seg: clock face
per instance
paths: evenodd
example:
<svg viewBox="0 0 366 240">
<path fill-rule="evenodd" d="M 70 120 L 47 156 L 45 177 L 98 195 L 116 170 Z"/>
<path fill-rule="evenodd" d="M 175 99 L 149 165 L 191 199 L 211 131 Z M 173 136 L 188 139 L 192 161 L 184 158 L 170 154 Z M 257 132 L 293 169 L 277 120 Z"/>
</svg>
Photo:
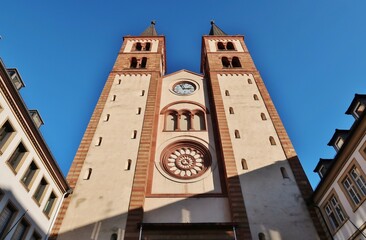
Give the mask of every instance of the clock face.
<svg viewBox="0 0 366 240">
<path fill-rule="evenodd" d="M 173 86 L 173 90 L 176 94 L 183 95 L 187 95 L 191 94 L 196 90 L 196 86 L 192 83 L 187 81 L 183 81 L 178 83 Z"/>
</svg>

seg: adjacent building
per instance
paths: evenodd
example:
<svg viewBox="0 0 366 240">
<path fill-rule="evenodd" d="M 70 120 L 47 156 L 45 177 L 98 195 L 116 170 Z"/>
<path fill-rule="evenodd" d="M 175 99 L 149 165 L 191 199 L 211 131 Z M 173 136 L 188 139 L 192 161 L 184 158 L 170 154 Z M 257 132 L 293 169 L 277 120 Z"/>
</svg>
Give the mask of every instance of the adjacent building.
<svg viewBox="0 0 366 240">
<path fill-rule="evenodd" d="M 17 69 L 7 69 L 0 59 L 0 239 L 5 240 L 37 240 L 46 239 L 55 220 L 59 207 L 65 195 L 70 189 L 57 164 L 38 129 L 43 123 L 42 119 L 36 110 L 28 110 L 20 95 L 19 91 L 24 85 L 21 77 Z"/>
<path fill-rule="evenodd" d="M 329 237 L 333 239 L 366 239 L 366 174 L 366 116 L 365 118 L 366 95 L 356 94 L 346 113 L 353 116 L 355 120 L 351 128 L 346 130 L 335 129 L 336 130 L 328 145 L 334 147 L 336 154 L 333 159 L 321 159 L 313 172 L 319 173 L 321 180 L 314 193 L 313 198 L 314 202 L 320 211 L 319 216 L 325 220 L 326 228 L 329 233 Z"/>
<path fill-rule="evenodd" d="M 166 74 L 166 54 L 165 37 L 157 34 L 154 21 L 140 36 L 126 36 L 100 97 L 80 145 L 67 178 L 74 191 L 64 202 L 53 231 L 53 237 L 60 240 L 99 239 L 111 240 L 130 239 L 172 239 L 222 239 L 277 239 L 320 239 L 325 238 L 314 210 L 306 206 L 305 199 L 311 197 L 312 191 L 295 151 L 244 41 L 244 36 L 226 34 L 212 22 L 210 33 L 202 37 L 201 74 L 185 70 Z"/>
</svg>

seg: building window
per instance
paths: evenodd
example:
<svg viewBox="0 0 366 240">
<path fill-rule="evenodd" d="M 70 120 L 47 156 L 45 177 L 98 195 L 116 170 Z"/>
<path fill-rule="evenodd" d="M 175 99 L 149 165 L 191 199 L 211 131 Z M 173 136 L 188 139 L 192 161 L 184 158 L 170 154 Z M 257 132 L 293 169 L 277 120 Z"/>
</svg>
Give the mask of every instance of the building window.
<svg viewBox="0 0 366 240">
<path fill-rule="evenodd" d="M 168 131 L 173 131 L 177 130 L 178 126 L 178 114 L 175 112 L 170 112 L 170 113 L 166 115 L 165 130 Z"/>
<path fill-rule="evenodd" d="M 144 96 L 145 94 L 145 90 L 141 90 L 140 96 Z"/>
<path fill-rule="evenodd" d="M 0 148 L 2 148 L 8 141 L 13 133 L 15 132 L 13 128 L 9 122 L 10 121 L 7 121 L 1 126 L 0 131 Z M 4 151 L 0 151 L 0 155 L 2 152 Z"/>
<path fill-rule="evenodd" d="M 220 51 L 231 50 L 235 50 L 234 44 L 231 42 L 222 43 L 224 42 L 218 42 L 217 45 L 217 49 Z"/>
<path fill-rule="evenodd" d="M 269 140 L 271 145 L 276 145 L 276 143 L 273 137 L 271 136 L 270 135 Z"/>
<path fill-rule="evenodd" d="M 339 137 L 336 142 L 335 144 L 338 150 L 341 148 L 344 142 L 344 139 L 340 137 Z"/>
<path fill-rule="evenodd" d="M 8 203 L 1 212 L 0 215 L 0 239 L 3 239 L 9 230 L 16 214 L 17 212 L 17 211 L 14 207 L 14 206 L 9 203 Z"/>
<path fill-rule="evenodd" d="M 232 107 L 229 107 L 229 112 L 230 114 L 234 114 L 234 111 Z"/>
<path fill-rule="evenodd" d="M 111 101 L 116 101 L 116 95 L 113 95 L 111 99 Z"/>
<path fill-rule="evenodd" d="M 27 189 L 31 189 L 30 188 L 35 178 L 39 171 L 39 170 L 36 164 L 32 161 L 25 173 L 21 179 L 21 181 Z"/>
<path fill-rule="evenodd" d="M 355 208 L 361 204 L 366 198 L 366 183 L 365 178 L 366 178 L 364 173 L 361 169 L 358 164 L 354 159 L 353 161 L 353 165 L 352 163 L 348 169 L 347 168 L 346 175 L 340 179 L 344 179 L 342 181 L 343 191 L 345 191 L 347 197 L 353 207 L 354 208 Z"/>
<path fill-rule="evenodd" d="M 45 192 L 48 186 L 48 183 L 47 182 L 43 177 L 39 184 L 33 196 L 33 197 L 38 204 L 40 204 L 43 198 Z"/>
<path fill-rule="evenodd" d="M 140 115 L 141 113 L 141 107 L 138 107 L 136 111 L 136 115 Z"/>
<path fill-rule="evenodd" d="M 17 225 L 13 234 L 11 238 L 11 240 L 20 240 L 24 239 L 29 229 L 29 223 L 24 219 L 22 219 Z"/>
<path fill-rule="evenodd" d="M 102 141 L 102 137 L 98 137 L 95 142 L 95 146 L 101 146 Z"/>
<path fill-rule="evenodd" d="M 118 85 L 120 85 L 122 80 L 120 79 L 118 79 L 117 84 Z"/>
<path fill-rule="evenodd" d="M 240 138 L 240 134 L 238 130 L 235 130 L 234 135 L 235 133 L 235 138 L 239 139 Z"/>
<path fill-rule="evenodd" d="M 231 64 L 228 58 L 227 57 L 223 57 L 221 58 L 222 64 L 222 66 L 225 68 L 230 68 L 231 66 Z"/>
<path fill-rule="evenodd" d="M 227 50 L 235 50 L 234 46 L 232 42 L 227 42 L 226 47 Z"/>
<path fill-rule="evenodd" d="M 56 195 L 52 192 L 50 195 L 50 196 L 47 201 L 43 210 L 44 214 L 49 217 L 50 217 L 55 204 L 57 199 Z"/>
<path fill-rule="evenodd" d="M 330 198 L 326 201 L 324 207 L 323 206 L 324 211 L 326 214 L 328 225 L 330 225 L 334 233 L 346 220 L 346 216 L 344 213 L 343 207 L 340 204 L 335 194 L 332 194 Z"/>
<path fill-rule="evenodd" d="M 89 180 L 91 176 L 92 170 L 92 168 L 87 168 L 84 173 L 83 180 Z"/>
<path fill-rule="evenodd" d="M 225 90 L 225 96 L 230 96 L 230 94 L 228 90 Z"/>
<path fill-rule="evenodd" d="M 247 170 L 248 169 L 247 162 L 243 157 L 241 160 L 242 171 L 243 170 Z"/>
<path fill-rule="evenodd" d="M 110 117 L 110 114 L 106 114 L 104 118 L 104 122 L 108 122 Z"/>
<path fill-rule="evenodd" d="M 137 68 L 138 64 L 137 58 L 133 57 L 132 59 L 131 57 L 130 68 L 136 69 L 134 68 Z"/>
<path fill-rule="evenodd" d="M 5 194 L 3 190 L 1 188 L 0 191 L 0 202 Z"/>
<path fill-rule="evenodd" d="M 125 171 L 127 171 L 131 169 L 132 160 L 130 159 L 128 159 L 125 164 Z"/>
<path fill-rule="evenodd" d="M 250 79 L 248 79 L 248 84 L 252 84 L 252 80 Z"/>
<path fill-rule="evenodd" d="M 149 42 L 144 43 L 138 42 L 136 43 L 135 44 L 133 48 L 136 51 L 150 51 L 151 45 L 151 43 Z"/>
<path fill-rule="evenodd" d="M 258 96 L 255 94 L 254 93 L 253 98 L 256 102 L 257 101 L 259 100 Z"/>
<path fill-rule="evenodd" d="M 118 234 L 117 233 L 113 233 L 111 236 L 110 240 L 117 240 L 118 238 Z"/>
<path fill-rule="evenodd" d="M 191 114 L 188 112 L 184 112 L 180 117 L 180 130 L 185 131 L 187 131 L 191 129 Z"/>
<path fill-rule="evenodd" d="M 134 130 L 131 135 L 131 139 L 136 139 L 137 135 L 137 130 Z"/>
<path fill-rule="evenodd" d="M 217 45 L 218 50 L 225 50 L 225 46 L 224 46 L 223 42 L 218 42 Z"/>
<path fill-rule="evenodd" d="M 233 57 L 232 60 L 232 67 L 237 68 L 238 68 L 242 67 L 240 61 L 238 57 Z"/>
<path fill-rule="evenodd" d="M 364 142 L 359 151 L 361 155 L 362 155 L 365 160 L 366 160 L 366 142 Z"/>
<path fill-rule="evenodd" d="M 261 240 L 266 240 L 265 234 L 261 232 L 261 233 L 258 234 L 258 239 Z"/>
<path fill-rule="evenodd" d="M 261 118 L 263 121 L 267 120 L 266 115 L 263 113 L 261 113 Z"/>
<path fill-rule="evenodd" d="M 359 103 L 356 108 L 355 110 L 355 114 L 359 117 L 360 117 L 365 109 L 365 105 L 360 103 Z"/>
<path fill-rule="evenodd" d="M 7 162 L 8 164 L 12 169 L 15 173 L 17 173 L 23 162 L 27 151 L 23 144 L 21 143 L 20 143 L 11 156 Z"/>
<path fill-rule="evenodd" d="M 42 240 L 42 238 L 37 232 L 33 232 L 32 236 L 31 236 L 30 240 Z"/>
<path fill-rule="evenodd" d="M 193 126 L 194 130 L 198 130 L 203 131 L 201 130 L 206 130 L 205 117 L 204 113 L 200 111 L 194 114 L 194 119 L 193 117 L 194 122 Z"/>
<path fill-rule="evenodd" d="M 238 57 L 234 57 L 231 59 L 230 59 L 227 57 L 223 57 L 221 58 L 222 66 L 225 68 L 238 68 L 242 67 L 240 61 Z"/>
<path fill-rule="evenodd" d="M 147 62 L 147 58 L 145 57 L 143 57 L 141 61 L 140 68 L 146 68 Z"/>
<path fill-rule="evenodd" d="M 287 172 L 286 168 L 282 167 L 280 169 L 282 176 L 284 179 L 288 179 L 289 177 L 288 173 Z"/>
</svg>

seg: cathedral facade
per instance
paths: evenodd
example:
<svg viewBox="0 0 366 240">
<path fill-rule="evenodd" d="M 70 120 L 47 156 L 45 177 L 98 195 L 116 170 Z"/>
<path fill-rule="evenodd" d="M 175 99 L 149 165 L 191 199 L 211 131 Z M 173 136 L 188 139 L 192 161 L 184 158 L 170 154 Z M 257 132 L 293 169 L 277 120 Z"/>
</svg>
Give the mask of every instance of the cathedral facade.
<svg viewBox="0 0 366 240">
<path fill-rule="evenodd" d="M 69 172 L 67 179 L 74 192 L 65 199 L 53 231 L 53 237 L 61 240 L 86 239 L 247 239 L 324 239 L 314 211 L 304 203 L 312 194 L 312 190 L 298 159 L 295 151 L 245 44 L 243 36 L 226 34 L 212 22 L 210 33 L 202 37 L 201 74 L 185 70 L 166 74 L 166 57 L 165 36 L 157 35 L 154 22 L 139 36 L 126 36 L 115 63 L 105 85 Z"/>
</svg>

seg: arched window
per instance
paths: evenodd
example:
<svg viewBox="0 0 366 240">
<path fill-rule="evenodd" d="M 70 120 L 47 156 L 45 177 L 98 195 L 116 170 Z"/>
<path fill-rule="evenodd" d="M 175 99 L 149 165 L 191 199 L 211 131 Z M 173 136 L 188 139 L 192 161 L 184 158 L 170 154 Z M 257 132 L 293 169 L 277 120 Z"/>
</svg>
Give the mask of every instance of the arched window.
<svg viewBox="0 0 366 240">
<path fill-rule="evenodd" d="M 150 41 L 149 43 L 148 41 L 145 45 L 145 51 L 150 51 L 151 45 Z"/>
<path fill-rule="evenodd" d="M 222 64 L 224 68 L 230 68 L 231 67 L 229 59 L 226 57 L 222 57 L 221 62 L 222 60 Z"/>
<path fill-rule="evenodd" d="M 87 168 L 84 173 L 83 180 L 89 180 L 92 172 L 92 168 Z"/>
<path fill-rule="evenodd" d="M 218 50 L 225 50 L 225 47 L 223 43 L 222 42 L 218 42 L 217 45 Z"/>
<path fill-rule="evenodd" d="M 234 111 L 232 107 L 229 107 L 229 112 L 230 114 L 234 114 Z"/>
<path fill-rule="evenodd" d="M 241 160 L 242 169 L 245 170 L 247 170 L 248 169 L 247 162 L 243 157 Z"/>
<path fill-rule="evenodd" d="M 191 129 L 191 117 L 189 112 L 186 112 L 182 114 L 180 118 L 181 118 L 180 121 L 180 130 L 185 131 L 187 131 Z"/>
<path fill-rule="evenodd" d="M 261 113 L 261 118 L 263 121 L 267 120 L 267 119 L 264 113 Z"/>
<path fill-rule="evenodd" d="M 144 96 L 145 94 L 145 90 L 141 90 L 140 96 Z"/>
<path fill-rule="evenodd" d="M 176 112 L 172 112 L 167 115 L 166 114 L 165 130 L 168 131 L 175 131 L 178 127 L 178 117 Z"/>
<path fill-rule="evenodd" d="M 233 57 L 232 60 L 232 67 L 239 67 L 237 68 L 242 67 L 240 61 L 238 57 Z"/>
<path fill-rule="evenodd" d="M 240 138 L 240 134 L 238 130 L 235 130 L 235 138 L 239 139 Z"/>
<path fill-rule="evenodd" d="M 125 163 L 125 171 L 127 171 L 131 169 L 132 160 L 130 159 L 128 159 Z"/>
<path fill-rule="evenodd" d="M 143 57 L 140 65 L 140 68 L 146 68 L 147 62 L 147 58 L 145 57 Z"/>
<path fill-rule="evenodd" d="M 111 236 L 110 240 L 117 240 L 118 238 L 118 237 L 117 233 L 113 233 Z"/>
<path fill-rule="evenodd" d="M 135 50 L 137 51 L 141 51 L 142 49 L 142 44 L 139 42 L 138 41 L 135 45 Z"/>
<path fill-rule="evenodd" d="M 205 121 L 205 116 L 203 112 L 199 111 L 200 112 L 195 113 L 193 120 L 194 121 L 193 126 L 195 130 L 206 130 Z"/>
<path fill-rule="evenodd" d="M 226 47 L 227 50 L 235 50 L 234 46 L 232 42 L 227 42 Z"/>
<path fill-rule="evenodd" d="M 135 131 L 132 131 L 131 138 L 132 139 L 136 139 L 137 135 L 137 130 L 133 130 Z"/>
<path fill-rule="evenodd" d="M 131 60 L 130 68 L 137 68 L 137 60 L 134 56 Z"/>
<path fill-rule="evenodd" d="M 250 79 L 248 79 L 248 84 L 252 84 L 252 80 Z"/>
<path fill-rule="evenodd" d="M 259 99 L 257 95 L 255 93 L 253 96 L 254 100 L 258 101 Z"/>
<path fill-rule="evenodd" d="M 266 237 L 265 236 L 262 232 L 258 234 L 258 239 L 261 240 L 266 240 Z"/>
<path fill-rule="evenodd" d="M 230 94 L 228 90 L 225 90 L 225 96 L 230 96 Z"/>
<path fill-rule="evenodd" d="M 136 115 L 140 115 L 141 113 L 141 107 L 138 107 L 136 111 Z"/>
<path fill-rule="evenodd" d="M 269 140 L 271 145 L 276 145 L 276 143 L 273 137 L 271 136 L 270 135 Z"/>
<path fill-rule="evenodd" d="M 287 171 L 284 167 L 281 167 L 280 169 L 282 176 L 284 179 L 288 179 L 289 177 Z"/>
</svg>

